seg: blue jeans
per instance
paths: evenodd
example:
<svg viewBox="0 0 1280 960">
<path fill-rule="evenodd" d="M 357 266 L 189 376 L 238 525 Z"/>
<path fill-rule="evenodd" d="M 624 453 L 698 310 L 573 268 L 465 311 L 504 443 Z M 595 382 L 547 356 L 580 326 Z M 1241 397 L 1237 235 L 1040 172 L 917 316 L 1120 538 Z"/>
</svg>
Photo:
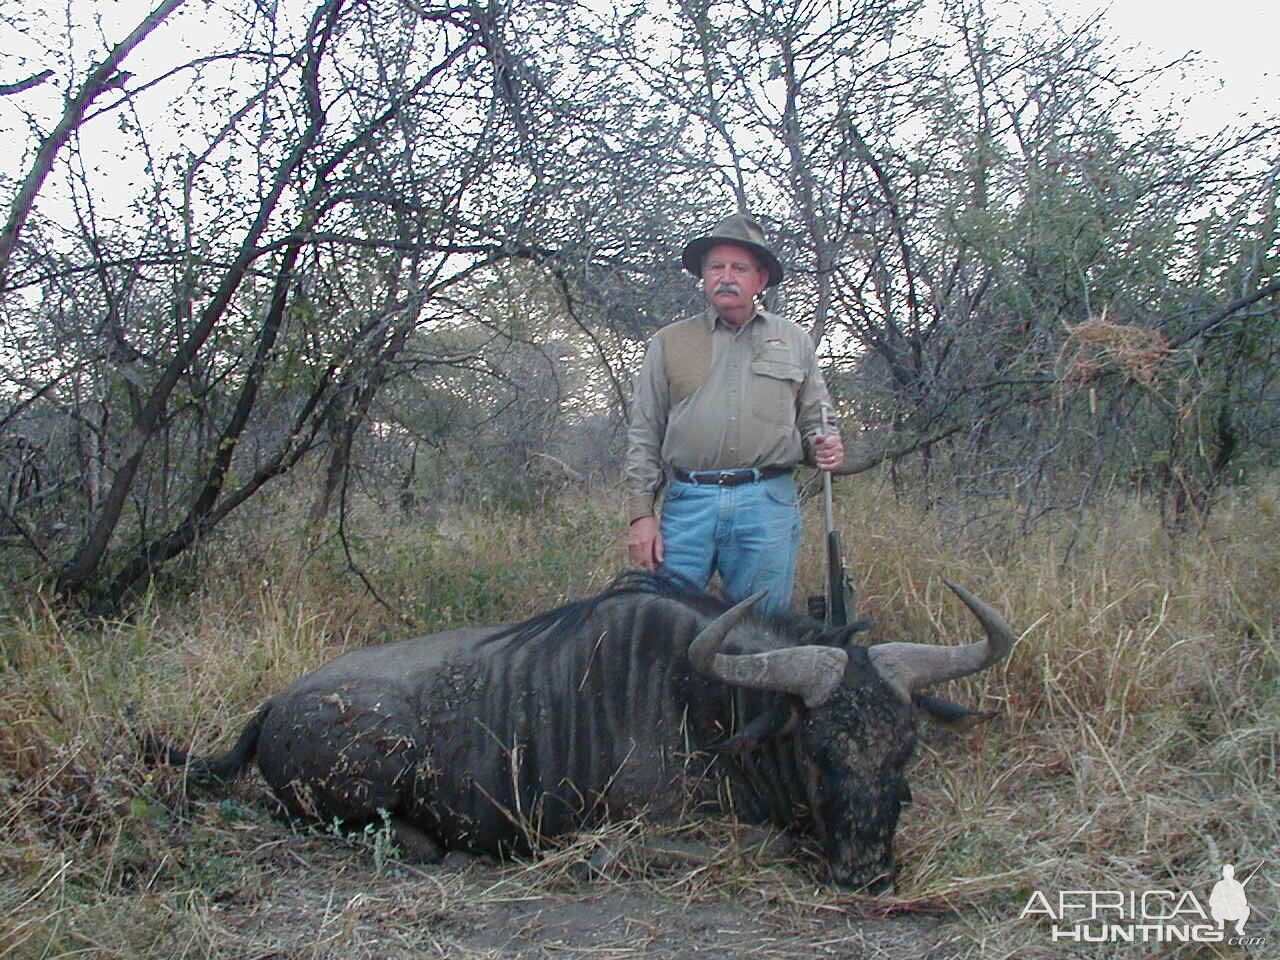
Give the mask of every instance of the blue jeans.
<svg viewBox="0 0 1280 960">
<path fill-rule="evenodd" d="M 735 486 L 699 485 L 672 479 L 661 512 L 661 531 L 666 555 L 661 569 L 683 576 L 704 587 L 718 570 L 727 596 L 738 601 L 762 589 L 768 592 L 755 609 L 766 613 L 789 608 L 794 582 L 801 527 L 794 473 Z"/>
</svg>

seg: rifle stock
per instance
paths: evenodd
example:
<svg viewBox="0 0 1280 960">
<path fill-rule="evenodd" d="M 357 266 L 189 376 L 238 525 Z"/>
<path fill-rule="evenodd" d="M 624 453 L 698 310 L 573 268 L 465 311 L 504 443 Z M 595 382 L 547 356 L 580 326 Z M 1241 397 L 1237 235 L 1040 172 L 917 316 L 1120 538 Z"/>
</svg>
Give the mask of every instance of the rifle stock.
<svg viewBox="0 0 1280 960">
<path fill-rule="evenodd" d="M 829 530 L 827 537 L 827 557 L 828 575 L 827 579 L 828 607 L 828 618 L 831 626 L 845 626 L 849 623 L 845 583 L 846 579 L 841 550 L 840 535 L 837 530 Z"/>
</svg>

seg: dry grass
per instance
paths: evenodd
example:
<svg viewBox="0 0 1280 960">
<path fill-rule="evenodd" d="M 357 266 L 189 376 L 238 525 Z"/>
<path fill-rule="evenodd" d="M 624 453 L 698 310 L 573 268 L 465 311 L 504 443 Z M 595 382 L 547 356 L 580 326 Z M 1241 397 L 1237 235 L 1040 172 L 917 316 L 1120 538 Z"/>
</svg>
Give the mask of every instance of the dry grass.
<svg viewBox="0 0 1280 960">
<path fill-rule="evenodd" d="M 531 864 L 497 865 L 460 857 L 428 869 L 390 863 L 388 850 L 290 831 L 257 781 L 244 782 L 222 797 L 190 797 L 178 773 L 141 767 L 123 717 L 134 704 L 140 720 L 205 749 L 222 742 L 273 689 L 350 646 L 461 623 L 515 619 L 603 585 L 621 556 L 610 502 L 567 502 L 531 518 L 490 509 L 429 526 L 372 514 L 352 519 L 354 557 L 388 604 L 360 589 L 339 543 L 301 544 L 287 518 L 259 524 L 206 555 L 206 576 L 180 599 L 153 600 L 126 622 L 75 627 L 35 595 L 0 628 L 0 957 L 671 957 L 748 949 L 762 958 L 829 956 L 941 958 L 1057 957 L 1043 923 L 1017 919 L 1031 891 L 1189 889 L 1204 903 L 1223 862 L 1260 871 L 1249 887 L 1253 930 L 1270 930 L 1264 949 L 1164 947 L 1164 957 L 1275 956 L 1280 874 L 1280 508 L 1274 488 L 1221 507 L 1199 538 L 1170 541 L 1154 512 L 1128 501 L 1097 512 L 1068 565 L 1055 538 L 1025 539 L 998 559 L 947 541 L 930 519 L 898 507 L 874 480 L 840 481 L 837 511 L 863 612 L 877 620 L 876 638 L 972 640 L 976 628 L 941 579 L 960 581 L 1006 612 L 1023 637 L 1002 667 L 939 693 L 1002 712 L 999 721 L 966 735 L 927 730 L 897 842 L 902 872 L 893 896 L 845 896 L 822 885 L 811 854 L 746 841 L 724 824 L 694 824 L 658 837 L 634 822 L 578 838 Z M 822 589 L 817 514 L 811 519 L 797 596 Z M 1142 947 L 1072 947 L 1075 957 L 1146 957 Z"/>
<path fill-rule="evenodd" d="M 1108 321 L 1105 313 L 1101 316 L 1067 328 L 1067 338 L 1057 364 L 1060 380 L 1066 389 L 1075 388 L 1094 380 L 1105 371 L 1119 369 L 1129 380 L 1151 387 L 1171 354 L 1169 343 L 1161 332 L 1151 328 Z"/>
</svg>

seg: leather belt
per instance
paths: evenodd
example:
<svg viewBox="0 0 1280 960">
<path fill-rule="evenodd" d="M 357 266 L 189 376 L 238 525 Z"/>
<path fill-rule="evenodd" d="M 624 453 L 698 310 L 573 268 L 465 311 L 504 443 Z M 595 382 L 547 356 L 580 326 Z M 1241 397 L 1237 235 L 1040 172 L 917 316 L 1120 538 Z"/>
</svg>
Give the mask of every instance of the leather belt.
<svg viewBox="0 0 1280 960">
<path fill-rule="evenodd" d="M 673 476 L 682 482 L 703 485 L 734 486 L 742 484 L 758 482 L 791 473 L 792 467 L 768 466 L 760 468 L 751 468 L 728 470 L 697 471 L 693 472 L 673 467 Z"/>
</svg>

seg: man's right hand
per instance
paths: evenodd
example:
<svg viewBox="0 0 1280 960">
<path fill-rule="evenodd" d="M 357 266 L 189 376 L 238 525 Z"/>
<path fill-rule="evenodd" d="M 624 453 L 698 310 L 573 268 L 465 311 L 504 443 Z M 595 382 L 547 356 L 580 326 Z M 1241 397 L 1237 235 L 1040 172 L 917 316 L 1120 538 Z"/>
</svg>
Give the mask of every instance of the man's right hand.
<svg viewBox="0 0 1280 960">
<path fill-rule="evenodd" d="M 630 564 L 649 571 L 656 570 L 664 558 L 663 542 L 657 519 L 652 516 L 638 518 L 631 523 L 626 536 L 626 543 Z"/>
</svg>

